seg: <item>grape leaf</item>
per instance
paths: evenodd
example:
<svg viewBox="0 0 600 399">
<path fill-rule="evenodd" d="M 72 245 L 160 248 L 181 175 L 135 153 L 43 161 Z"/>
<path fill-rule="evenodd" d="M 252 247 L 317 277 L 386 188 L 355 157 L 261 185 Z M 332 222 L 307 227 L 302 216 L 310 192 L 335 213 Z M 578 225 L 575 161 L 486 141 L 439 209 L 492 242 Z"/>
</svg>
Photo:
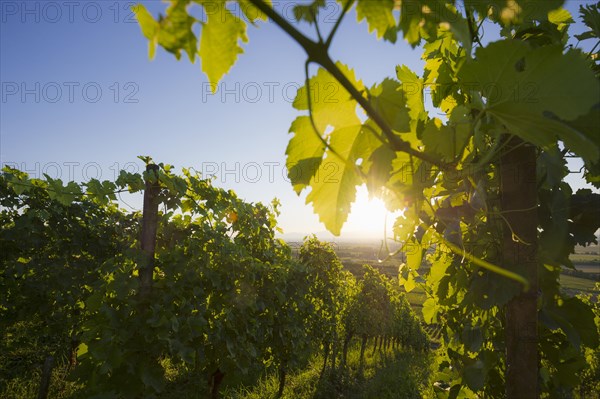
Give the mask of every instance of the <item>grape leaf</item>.
<svg viewBox="0 0 600 399">
<path fill-rule="evenodd" d="M 267 21 L 267 16 L 261 11 L 257 8 L 248 0 L 238 0 L 239 5 L 241 10 L 249 21 L 254 24 L 257 19 L 260 20 Z M 264 0 L 264 2 L 272 7 L 271 0 Z"/>
<path fill-rule="evenodd" d="M 65 186 L 64 187 L 61 179 L 54 179 L 44 173 L 44 175 L 48 184 L 48 194 L 50 198 L 55 200 L 65 206 L 69 206 L 78 196 L 82 194 L 80 186 L 76 183 L 72 181 Z"/>
<path fill-rule="evenodd" d="M 455 73 L 449 61 L 443 58 L 431 58 L 426 61 L 424 83 L 426 87 L 430 89 L 433 106 L 442 107 L 442 111 L 447 112 L 451 111 L 447 108 L 442 106 L 442 102 L 449 94 L 451 90 L 456 84 L 454 80 Z"/>
<path fill-rule="evenodd" d="M 397 40 L 396 29 L 396 21 L 392 12 L 394 7 L 394 0 L 359 0 L 357 6 L 357 21 L 360 22 L 366 19 L 370 33 L 376 31 L 377 38 L 380 39 L 383 37 L 387 40 L 393 43 Z"/>
<path fill-rule="evenodd" d="M 377 148 L 361 166 L 367 175 L 367 187 L 370 193 L 376 192 L 389 181 L 392 168 L 392 163 L 398 154 L 386 145 L 382 145 Z"/>
<path fill-rule="evenodd" d="M 401 2 L 400 21 L 399 25 L 404 34 L 405 40 L 414 47 L 419 44 L 422 38 L 433 40 L 438 34 L 438 28 L 440 27 L 444 30 L 452 32 L 455 38 L 463 44 L 468 52 L 471 47 L 471 37 L 467 21 L 456 9 L 453 5 L 441 0 L 406 0 Z"/>
<path fill-rule="evenodd" d="M 498 21 L 504 26 L 508 26 L 517 24 L 521 24 L 528 21 L 537 20 L 541 21 L 546 20 L 549 12 L 558 8 L 563 4 L 563 0 L 546 0 L 542 1 L 536 0 L 489 0 L 485 1 L 475 0 L 465 0 L 465 7 L 476 10 L 480 16 L 486 16 L 493 21 Z"/>
<path fill-rule="evenodd" d="M 470 389 L 476 392 L 482 389 L 485 383 L 486 375 L 484 368 L 484 363 L 479 358 L 471 364 L 464 368 L 463 380 Z"/>
<path fill-rule="evenodd" d="M 598 102 L 599 84 L 583 57 L 577 51 L 569 51 L 563 55 L 561 46 L 548 46 L 532 49 L 525 42 L 513 40 L 503 40 L 478 49 L 476 55 L 476 60 L 468 60 L 459 72 L 462 87 L 467 90 L 478 92 L 487 100 L 483 110 L 493 116 L 508 128 L 511 133 L 519 136 L 525 140 L 546 149 L 559 139 L 573 151 L 586 160 L 597 160 L 599 155 L 598 147 L 593 144 L 593 140 L 584 132 L 560 122 L 573 120 L 589 111 L 592 106 Z M 565 76 L 564 70 L 570 70 L 569 74 Z"/>
<path fill-rule="evenodd" d="M 307 85 L 299 89 L 293 105 L 298 110 L 309 110 L 309 93 L 311 113 L 316 126 L 333 150 L 328 149 L 323 153 L 322 144 L 315 133 L 308 117 L 297 119 L 290 130 L 297 133 L 287 149 L 288 159 L 287 163 L 289 172 L 302 171 L 302 177 L 292 181 L 295 191 L 300 192 L 306 185 L 309 176 L 311 190 L 306 199 L 307 203 L 312 202 L 314 210 L 330 232 L 338 236 L 342 226 L 346 220 L 356 193 L 356 186 L 362 182 L 357 167 L 357 161 L 367 161 L 379 143 L 374 137 L 372 132 L 364 128 L 356 113 L 357 103 L 341 85 L 324 69 L 320 69 L 309 81 Z M 338 67 L 358 90 L 364 90 L 362 83 L 355 80 L 353 71 L 338 62 Z M 306 143 L 310 144 L 308 148 L 295 148 Z M 329 127 L 333 129 L 331 133 L 325 133 Z M 315 166 L 319 167 L 314 173 L 311 169 Z M 324 155 L 324 161 L 318 160 Z"/>
<path fill-rule="evenodd" d="M 600 38 L 600 4 L 590 4 L 585 6 L 581 5 L 579 9 L 580 15 L 585 25 L 591 29 L 579 35 L 573 35 L 579 40 L 584 40 L 592 38 Z"/>
<path fill-rule="evenodd" d="M 483 336 L 480 326 L 475 326 L 465 325 L 462 332 L 461 337 L 462 335 L 462 340 L 467 350 L 474 353 L 479 351 L 483 342 Z"/>
<path fill-rule="evenodd" d="M 327 127 L 330 126 L 338 128 L 347 126 L 351 126 L 361 123 L 356 114 L 356 109 L 357 103 L 336 79 L 324 69 L 320 68 L 315 76 L 310 78 L 309 83 L 311 104 L 314 121 L 319 131 L 324 132 Z M 299 110 L 309 110 L 307 86 L 303 86 L 298 91 L 293 104 L 294 107 Z M 364 91 L 364 86 L 362 82 L 355 79 L 354 71 L 348 68 L 344 65 L 338 62 L 337 66 L 351 82 L 357 90 Z"/>
<path fill-rule="evenodd" d="M 315 132 L 308 116 L 300 116 L 294 120 L 290 129 L 290 133 L 294 133 L 294 137 L 289 141 L 286 151 L 287 158 L 286 163 L 288 174 L 294 189 L 298 194 L 308 185 L 320 166 L 325 150 L 325 146 Z"/>
<path fill-rule="evenodd" d="M 466 108 L 461 106 L 454 109 L 451 116 L 450 124 L 445 125 L 437 118 L 428 121 L 422 134 L 422 140 L 426 147 L 426 151 L 439 156 L 446 161 L 453 161 L 456 157 L 460 155 L 466 144 L 470 135 L 470 130 L 467 117 L 465 115 Z"/>
<path fill-rule="evenodd" d="M 404 288 L 407 293 L 409 293 L 416 288 L 416 282 L 413 275 L 411 274 L 410 273 L 406 279 L 402 278 L 400 278 L 400 283 Z"/>
<path fill-rule="evenodd" d="M 293 10 L 294 16 L 297 21 L 305 21 L 311 24 L 316 23 L 317 16 L 320 8 L 325 7 L 325 0 L 313 0 L 313 2 L 307 5 L 295 5 Z"/>
<path fill-rule="evenodd" d="M 413 243 L 410 248 L 411 249 L 406 251 L 406 255 L 407 265 L 410 270 L 418 270 L 421 266 L 423 251 L 421 245 L 417 244 L 418 243 Z"/>
<path fill-rule="evenodd" d="M 427 114 L 426 114 L 424 106 L 423 87 L 423 80 L 421 79 L 405 65 L 396 67 L 396 73 L 398 78 L 402 84 L 401 86 L 402 92 L 406 99 L 406 104 L 409 110 L 408 113 L 411 119 L 411 128 L 413 128 L 414 123 L 421 119 L 426 119 Z M 413 132 L 417 130 L 411 129 Z"/>
<path fill-rule="evenodd" d="M 143 34 L 148 40 L 149 58 L 153 59 L 155 55 L 156 46 L 157 42 L 157 33 L 159 28 L 159 24 L 142 4 L 136 4 L 132 9 L 139 24 Z"/>
<path fill-rule="evenodd" d="M 186 51 L 191 62 L 194 62 L 197 51 L 197 39 L 192 30 L 192 26 L 198 21 L 195 18 L 189 15 L 186 8 L 190 1 L 178 1 L 171 4 L 166 12 L 166 17 L 161 17 L 156 30 L 156 41 L 166 50 L 174 54 L 179 61 L 182 50 Z"/>
<path fill-rule="evenodd" d="M 225 7 L 225 2 L 215 4 L 219 7 L 219 12 L 215 12 L 207 13 L 207 21 L 203 25 L 201 36 L 199 53 L 202 60 L 202 69 L 206 74 L 211 85 L 211 89 L 215 92 L 218 89 L 216 84 L 228 72 L 235 63 L 239 54 L 243 53 L 243 50 L 239 44 L 239 41 L 248 42 L 248 38 L 246 34 L 246 25 L 244 21 L 235 16 Z"/>
<path fill-rule="evenodd" d="M 424 301 L 422 311 L 424 321 L 428 324 L 437 323 L 437 315 L 439 310 L 439 306 L 436 303 L 434 298 L 429 298 Z"/>
<path fill-rule="evenodd" d="M 548 13 L 548 21 L 557 26 L 557 30 L 561 31 L 570 24 L 574 22 L 571 13 L 567 10 L 563 8 L 559 8 Z"/>
<path fill-rule="evenodd" d="M 410 132 L 410 121 L 408 109 L 406 107 L 406 101 L 404 93 L 399 82 L 386 78 L 382 83 L 375 85 L 369 90 L 370 102 L 375 110 L 387 123 L 392 129 L 398 132 Z"/>
<path fill-rule="evenodd" d="M 306 199 L 307 203 L 312 202 L 314 210 L 319 216 L 320 221 L 324 223 L 327 229 L 335 235 L 339 235 L 351 209 L 351 203 L 355 201 L 356 187 L 361 183 L 361 179 L 357 172 L 352 160 L 362 148 L 356 144 L 360 142 L 359 136 L 364 133 L 362 127 L 359 123 L 358 125 L 346 127 L 335 130 L 331 133 L 331 145 L 345 160 L 341 159 L 328 151 L 325 159 L 321 164 L 318 171 L 311 180 L 311 190 Z"/>
</svg>

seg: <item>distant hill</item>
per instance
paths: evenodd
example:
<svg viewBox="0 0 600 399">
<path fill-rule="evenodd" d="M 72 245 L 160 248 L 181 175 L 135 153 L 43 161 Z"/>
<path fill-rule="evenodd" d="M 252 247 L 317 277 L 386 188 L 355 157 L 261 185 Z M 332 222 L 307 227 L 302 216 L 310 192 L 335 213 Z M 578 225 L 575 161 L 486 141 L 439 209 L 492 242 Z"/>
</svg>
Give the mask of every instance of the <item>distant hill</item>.
<svg viewBox="0 0 600 399">
<path fill-rule="evenodd" d="M 366 235 L 360 232 L 344 232 L 339 236 L 335 236 L 327 231 L 318 231 L 320 232 L 311 233 L 293 232 L 281 234 L 277 234 L 277 238 L 282 239 L 287 242 L 302 242 L 304 237 L 315 234 L 319 240 L 340 243 L 371 243 L 380 242 L 383 240 L 383 236 L 376 236 L 369 234 Z"/>
</svg>

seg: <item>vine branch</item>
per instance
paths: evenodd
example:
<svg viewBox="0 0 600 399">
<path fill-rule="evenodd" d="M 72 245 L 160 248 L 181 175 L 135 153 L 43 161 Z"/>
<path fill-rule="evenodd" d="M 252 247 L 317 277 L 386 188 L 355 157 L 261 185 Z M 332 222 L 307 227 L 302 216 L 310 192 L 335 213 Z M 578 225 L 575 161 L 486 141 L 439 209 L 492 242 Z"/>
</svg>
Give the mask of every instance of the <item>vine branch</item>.
<svg viewBox="0 0 600 399">
<path fill-rule="evenodd" d="M 375 110 L 369 102 L 357 89 L 342 72 L 329 55 L 327 44 L 322 42 L 315 42 L 308 38 L 295 28 L 271 7 L 262 0 L 249 0 L 253 5 L 270 18 L 283 30 L 297 42 L 304 49 L 308 56 L 309 61 L 317 63 L 330 73 L 349 93 L 361 106 L 367 114 L 380 128 L 387 139 L 392 149 L 398 152 L 404 152 L 433 165 L 438 167 L 443 170 L 454 170 L 453 166 L 415 149 L 411 147 L 409 142 L 405 141 L 395 134 L 379 113 Z M 332 35 L 328 39 L 329 43 Z"/>
</svg>

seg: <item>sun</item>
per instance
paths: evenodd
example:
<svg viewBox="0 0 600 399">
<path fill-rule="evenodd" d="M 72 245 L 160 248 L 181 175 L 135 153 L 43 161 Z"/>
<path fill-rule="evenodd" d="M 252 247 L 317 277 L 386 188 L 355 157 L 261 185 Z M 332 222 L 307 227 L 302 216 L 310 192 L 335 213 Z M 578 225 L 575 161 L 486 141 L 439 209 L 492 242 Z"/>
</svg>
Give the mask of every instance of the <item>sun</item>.
<svg viewBox="0 0 600 399">
<path fill-rule="evenodd" d="M 364 185 L 359 187 L 357 191 L 356 200 L 352 205 L 350 213 L 347 222 L 342 231 L 344 233 L 360 234 L 366 238 L 383 238 L 385 227 L 387 227 L 387 237 L 392 236 L 392 228 L 394 220 L 398 213 L 392 213 L 387 210 L 383 201 L 378 198 L 369 199 L 367 188 Z"/>
</svg>

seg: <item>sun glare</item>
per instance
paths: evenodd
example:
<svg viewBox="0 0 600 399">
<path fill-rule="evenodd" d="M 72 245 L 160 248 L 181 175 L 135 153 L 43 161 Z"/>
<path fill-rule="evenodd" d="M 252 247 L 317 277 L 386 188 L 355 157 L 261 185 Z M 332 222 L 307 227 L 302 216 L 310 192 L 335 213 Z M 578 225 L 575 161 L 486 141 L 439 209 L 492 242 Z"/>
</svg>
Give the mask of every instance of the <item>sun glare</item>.
<svg viewBox="0 0 600 399">
<path fill-rule="evenodd" d="M 369 199 L 368 192 L 365 186 L 360 186 L 357 191 L 356 201 L 352 205 L 351 211 L 346 225 L 343 230 L 343 233 L 346 232 L 354 234 L 359 233 L 365 237 L 374 238 L 383 238 L 384 234 L 384 226 L 386 223 L 386 214 L 387 216 L 387 236 L 391 238 L 392 234 L 391 228 L 395 218 L 400 213 L 390 213 L 386 208 L 383 201 L 377 198 Z"/>
</svg>

